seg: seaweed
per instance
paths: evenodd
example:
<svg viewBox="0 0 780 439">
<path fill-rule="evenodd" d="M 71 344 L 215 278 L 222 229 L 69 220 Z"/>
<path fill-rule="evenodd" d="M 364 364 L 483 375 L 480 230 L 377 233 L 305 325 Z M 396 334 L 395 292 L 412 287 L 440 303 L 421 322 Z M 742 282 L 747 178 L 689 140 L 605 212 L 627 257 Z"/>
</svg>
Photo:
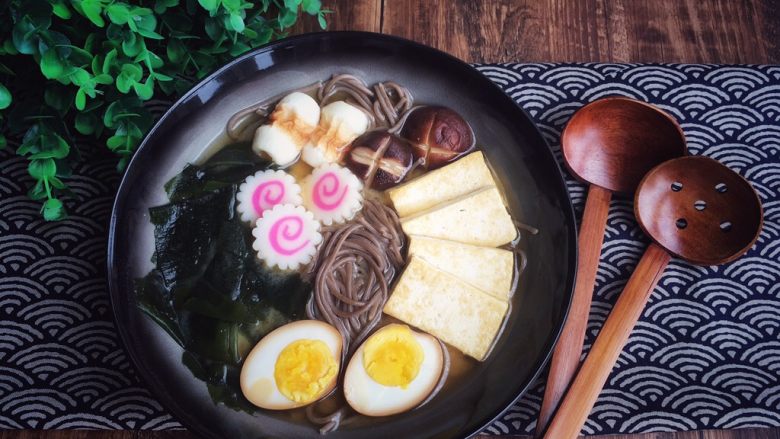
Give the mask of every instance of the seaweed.
<svg viewBox="0 0 780 439">
<path fill-rule="evenodd" d="M 208 192 L 198 197 L 186 199 L 166 205 L 150 208 L 150 220 L 154 225 L 156 264 L 165 285 L 168 289 L 173 289 L 180 283 L 193 282 L 203 274 L 213 258 L 216 250 L 216 242 L 214 238 L 222 228 L 224 223 L 233 216 L 236 187 L 232 185 L 219 190 Z"/>
<path fill-rule="evenodd" d="M 150 209 L 150 219 L 154 226 L 156 268 L 135 284 L 139 307 L 185 349 L 181 362 L 198 378 L 205 382 L 213 401 L 238 410 L 251 410 L 251 405 L 242 396 L 238 381 L 241 362 L 251 348 L 263 336 L 279 326 L 302 317 L 312 287 L 295 272 L 281 272 L 269 269 L 259 262 L 252 247 L 251 229 L 235 215 L 235 198 L 239 183 L 249 175 L 259 170 L 268 168 L 269 164 L 252 153 L 248 144 L 236 144 L 224 148 L 202 165 L 189 164 L 165 185 L 170 203 Z"/>
<path fill-rule="evenodd" d="M 203 165 L 188 164 L 181 173 L 175 176 L 164 185 L 165 189 L 171 203 L 195 197 L 214 190 L 239 183 L 249 175 L 261 169 L 268 168 L 271 163 L 252 152 L 250 143 L 242 142 L 226 146 L 218 151 Z"/>
</svg>

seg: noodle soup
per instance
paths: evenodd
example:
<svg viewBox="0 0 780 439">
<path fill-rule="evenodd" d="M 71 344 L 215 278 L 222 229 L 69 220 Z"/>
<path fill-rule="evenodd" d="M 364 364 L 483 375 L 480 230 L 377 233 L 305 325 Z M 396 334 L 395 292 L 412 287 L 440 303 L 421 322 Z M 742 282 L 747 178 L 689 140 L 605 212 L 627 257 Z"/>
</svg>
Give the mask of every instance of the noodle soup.
<svg viewBox="0 0 780 439">
<path fill-rule="evenodd" d="M 512 310 L 513 293 L 525 264 L 525 254 L 517 247 L 522 233 L 533 234 L 537 231 L 514 220 L 506 209 L 503 192 L 478 147 L 472 128 L 454 109 L 415 103 L 411 91 L 393 81 L 369 85 L 353 75 L 338 76 L 257 104 L 236 113 L 226 125 L 226 136 L 208 149 L 212 155 L 190 165 L 165 185 L 170 203 L 149 210 L 155 229 L 155 269 L 136 283 L 140 307 L 184 348 L 183 362 L 197 378 L 205 382 L 214 401 L 241 411 L 272 410 L 295 421 L 308 422 L 323 433 L 416 409 L 447 393 L 487 359 Z"/>
</svg>

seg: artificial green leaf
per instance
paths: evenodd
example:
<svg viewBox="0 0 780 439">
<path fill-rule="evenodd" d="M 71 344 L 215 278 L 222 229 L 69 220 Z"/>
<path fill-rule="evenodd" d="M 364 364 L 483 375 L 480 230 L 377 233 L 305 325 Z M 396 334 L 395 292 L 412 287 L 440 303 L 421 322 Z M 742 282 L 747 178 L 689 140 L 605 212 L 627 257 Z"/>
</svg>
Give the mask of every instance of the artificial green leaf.
<svg viewBox="0 0 780 439">
<path fill-rule="evenodd" d="M 89 135 L 93 134 L 96 130 L 99 122 L 97 118 L 94 114 L 90 113 L 80 113 L 76 115 L 74 123 L 76 129 L 80 134 L 85 135 Z"/>
<path fill-rule="evenodd" d="M 5 136 L 1 132 L 0 135 L 0 150 L 4 149 L 7 145 L 7 140 Z"/>
<path fill-rule="evenodd" d="M 43 205 L 43 216 L 46 221 L 55 221 L 64 218 L 65 212 L 63 207 L 63 203 L 58 199 L 54 198 L 49 198 Z"/>
<path fill-rule="evenodd" d="M 130 18 L 130 11 L 127 5 L 123 3 L 115 3 L 110 5 L 106 8 L 106 12 L 110 20 L 114 23 L 118 25 L 123 25 L 127 23 Z"/>
<path fill-rule="evenodd" d="M 149 70 L 150 70 L 162 67 L 164 65 L 164 61 L 159 56 L 154 53 L 150 51 L 146 50 L 140 54 L 135 60 L 136 62 L 145 61 L 148 63 Z"/>
<path fill-rule="evenodd" d="M 122 73 L 116 77 L 116 84 L 117 90 L 123 93 L 128 93 L 135 81 L 128 76 Z"/>
<path fill-rule="evenodd" d="M 324 14 L 320 13 L 317 18 L 318 19 L 318 23 L 321 29 L 324 30 L 327 28 L 327 22 L 324 16 Z"/>
<path fill-rule="evenodd" d="M 137 83 L 133 84 L 133 88 L 139 98 L 143 100 L 147 100 L 151 98 L 153 94 L 154 83 L 151 77 L 148 77 L 144 83 Z"/>
<path fill-rule="evenodd" d="M 241 4 L 241 0 L 222 0 L 222 5 L 230 12 L 232 12 L 240 10 Z"/>
<path fill-rule="evenodd" d="M 109 149 L 115 150 L 126 144 L 127 140 L 127 136 L 115 135 L 108 138 L 106 143 Z"/>
<path fill-rule="evenodd" d="M 54 160 L 50 158 L 40 159 L 31 160 L 28 166 L 28 172 L 34 179 L 39 180 L 52 177 L 56 174 L 56 166 Z"/>
<path fill-rule="evenodd" d="M 106 55 L 104 60 L 102 69 L 103 73 L 109 73 L 110 69 L 114 62 L 118 54 L 117 49 L 111 49 Z"/>
<path fill-rule="evenodd" d="M 302 2 L 302 0 L 284 0 L 284 8 L 291 11 L 297 11 L 298 6 L 300 6 Z"/>
<path fill-rule="evenodd" d="M 25 133 L 23 137 L 22 142 L 17 151 L 17 155 L 24 155 L 36 152 L 40 149 L 38 144 L 40 139 L 41 133 L 41 125 L 36 123 L 29 128 Z"/>
<path fill-rule="evenodd" d="M 114 101 L 107 107 L 104 113 L 103 120 L 103 124 L 108 128 L 114 128 L 115 123 L 115 119 L 119 110 L 120 106 L 120 101 Z"/>
<path fill-rule="evenodd" d="M 130 63 L 122 65 L 120 73 L 116 78 L 116 85 L 118 90 L 122 93 L 128 93 L 131 88 L 132 88 L 133 84 L 141 80 L 143 73 L 141 67 Z"/>
<path fill-rule="evenodd" d="M 150 75 L 154 78 L 159 81 L 171 81 L 174 79 L 173 78 L 167 75 L 156 72 L 155 72 Z"/>
<path fill-rule="evenodd" d="M 75 85 L 80 86 L 86 83 L 90 80 L 91 76 L 87 71 L 81 68 L 75 68 L 70 74 L 71 80 Z"/>
<path fill-rule="evenodd" d="M 66 188 L 66 185 L 56 176 L 49 178 L 49 182 L 54 189 L 59 189 L 61 190 Z"/>
<path fill-rule="evenodd" d="M 23 142 L 17 149 L 16 153 L 19 155 L 24 156 L 31 153 L 31 152 L 39 150 L 40 148 L 38 144 L 34 142 Z"/>
<path fill-rule="evenodd" d="M 155 13 L 163 15 L 169 7 L 170 8 L 177 6 L 180 0 L 156 0 L 154 8 Z"/>
<path fill-rule="evenodd" d="M 221 0 L 198 0 L 198 3 L 206 10 L 211 12 L 212 11 L 216 11 L 219 5 L 220 1 Z"/>
<path fill-rule="evenodd" d="M 129 57 L 134 57 L 138 55 L 143 49 L 143 42 L 141 38 L 137 38 L 135 33 L 131 32 L 127 32 L 124 37 L 124 39 L 121 46 L 124 54 Z"/>
<path fill-rule="evenodd" d="M 242 33 L 246 38 L 250 40 L 254 40 L 258 36 L 257 32 L 250 27 L 246 27 Z"/>
<path fill-rule="evenodd" d="M 99 74 L 94 77 L 94 79 L 96 83 L 105 85 L 110 84 L 113 82 L 113 78 L 111 75 L 103 73 L 104 74 Z"/>
<path fill-rule="evenodd" d="M 135 16 L 133 18 L 137 25 L 136 32 L 143 36 L 147 38 L 156 39 L 162 39 L 163 37 L 154 31 L 156 30 L 157 22 L 155 16 L 151 14 L 151 10 L 143 8 L 148 11 L 149 11 L 150 15 Z"/>
<path fill-rule="evenodd" d="M 322 6 L 321 0 L 302 0 L 301 5 L 303 11 L 310 15 L 315 15 L 319 13 Z"/>
<path fill-rule="evenodd" d="M 42 37 L 39 39 L 38 48 L 38 53 L 43 54 L 51 49 L 56 49 L 58 56 L 63 60 L 71 58 L 71 55 L 75 48 L 81 50 L 72 45 L 70 39 L 62 33 L 53 30 L 49 30 L 41 33 Z M 87 63 L 91 58 L 91 54 L 87 54 L 86 57 L 82 56 L 79 52 L 74 59 L 70 60 L 72 64 L 78 64 L 82 62 Z"/>
<path fill-rule="evenodd" d="M 70 151 L 70 147 L 62 137 L 56 134 L 51 134 L 53 135 L 45 136 L 42 140 L 44 143 L 42 150 L 29 156 L 29 159 L 61 159 L 66 157 Z"/>
<path fill-rule="evenodd" d="M 42 31 L 49 28 L 51 24 L 51 17 L 53 10 L 52 5 L 46 1 L 38 1 L 28 0 L 30 1 L 19 2 L 21 3 L 18 7 L 18 13 L 27 19 L 38 29 Z"/>
<path fill-rule="evenodd" d="M 130 157 L 126 155 L 122 155 L 120 159 L 117 163 L 116 168 L 118 172 L 123 172 L 125 169 L 130 159 Z"/>
<path fill-rule="evenodd" d="M 281 29 L 284 29 L 293 26 L 297 20 L 297 13 L 295 10 L 285 9 L 284 11 L 279 13 L 278 20 L 279 25 Z"/>
<path fill-rule="evenodd" d="M 68 88 L 58 85 L 50 85 L 45 88 L 44 93 L 44 101 L 48 106 L 52 108 L 62 117 L 68 110 L 71 104 L 73 98 L 72 93 Z"/>
<path fill-rule="evenodd" d="M 237 32 L 243 32 L 245 25 L 242 17 L 238 14 L 231 14 L 229 20 L 229 22 L 233 30 Z"/>
<path fill-rule="evenodd" d="M 205 22 L 205 31 L 208 36 L 214 41 L 218 40 L 222 37 L 224 29 L 223 27 L 217 19 L 209 17 Z"/>
<path fill-rule="evenodd" d="M 27 196 L 33 200 L 38 201 L 47 198 L 47 194 L 45 184 L 43 180 L 39 180 L 27 191 Z"/>
<path fill-rule="evenodd" d="M 266 26 L 261 29 L 255 41 L 258 45 L 262 45 L 268 43 L 271 39 L 273 35 L 273 30 L 270 26 Z"/>
<path fill-rule="evenodd" d="M 83 88 L 81 88 L 77 91 L 74 102 L 77 109 L 82 110 L 85 108 L 86 104 L 86 94 Z"/>
<path fill-rule="evenodd" d="M 164 39 L 164 37 L 156 32 L 148 30 L 141 28 L 140 27 L 137 31 L 139 35 L 142 35 L 143 37 L 153 39 L 160 40 Z"/>
<path fill-rule="evenodd" d="M 97 26 L 102 28 L 105 24 L 105 22 L 101 15 L 103 8 L 103 4 L 101 0 L 80 0 L 80 6 L 83 13 L 89 20 Z"/>
<path fill-rule="evenodd" d="M 55 79 L 60 77 L 65 72 L 65 67 L 62 61 L 59 57 L 55 48 L 51 48 L 43 54 L 40 63 L 40 70 L 47 79 Z"/>
<path fill-rule="evenodd" d="M 166 48 L 166 52 L 169 60 L 174 63 L 179 63 L 183 61 L 186 55 L 186 49 L 184 45 L 181 40 L 177 39 L 171 39 L 168 43 Z"/>
<path fill-rule="evenodd" d="M 237 42 L 230 47 L 230 55 L 233 56 L 238 56 L 250 50 L 252 48 L 251 47 L 241 42 Z"/>
<path fill-rule="evenodd" d="M 9 107 L 12 101 L 12 96 L 9 90 L 2 84 L 0 84 L 0 110 L 5 109 Z"/>
<path fill-rule="evenodd" d="M 20 53 L 29 55 L 37 53 L 38 42 L 38 38 L 35 27 L 28 20 L 23 18 L 13 27 L 12 34 L 12 41 L 16 50 Z"/>
<path fill-rule="evenodd" d="M 19 53 L 16 49 L 14 45 L 12 40 L 8 39 L 3 42 L 3 43 L 2 47 L 4 52 L 9 55 L 15 55 Z"/>
<path fill-rule="evenodd" d="M 71 18 L 72 14 L 70 10 L 66 4 L 64 0 L 53 0 L 51 2 L 53 9 L 53 13 L 60 18 L 67 20 Z"/>
</svg>

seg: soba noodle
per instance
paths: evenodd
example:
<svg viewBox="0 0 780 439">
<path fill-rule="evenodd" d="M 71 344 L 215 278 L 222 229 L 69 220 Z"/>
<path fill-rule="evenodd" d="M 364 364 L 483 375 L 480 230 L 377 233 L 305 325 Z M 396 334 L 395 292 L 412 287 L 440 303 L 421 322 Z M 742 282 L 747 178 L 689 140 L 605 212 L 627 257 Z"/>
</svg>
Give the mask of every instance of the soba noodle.
<svg viewBox="0 0 780 439">
<path fill-rule="evenodd" d="M 323 228 L 323 241 L 315 261 L 311 266 L 314 277 L 314 291 L 307 307 L 307 317 L 314 319 L 321 319 L 331 324 L 341 333 L 344 345 L 343 356 L 347 359 L 381 319 L 383 307 L 388 297 L 390 283 L 404 263 L 402 251 L 405 241 L 398 216 L 393 209 L 377 201 L 366 200 L 362 210 L 355 219 L 344 225 Z"/>
</svg>

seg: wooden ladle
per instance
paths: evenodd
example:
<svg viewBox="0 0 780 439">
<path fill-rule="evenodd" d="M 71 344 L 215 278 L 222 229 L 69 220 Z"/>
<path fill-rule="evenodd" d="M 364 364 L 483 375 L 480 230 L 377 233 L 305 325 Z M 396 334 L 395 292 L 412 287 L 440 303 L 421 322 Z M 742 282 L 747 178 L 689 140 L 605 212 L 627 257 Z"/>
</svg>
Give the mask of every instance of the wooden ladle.
<svg viewBox="0 0 780 439">
<path fill-rule="evenodd" d="M 577 437 L 643 309 L 663 271 L 673 255 L 695 264 L 716 265 L 732 261 L 744 253 L 755 243 L 762 226 L 762 207 L 757 194 L 746 180 L 715 160 L 701 156 L 689 156 L 671 160 L 652 169 L 641 182 L 636 193 L 634 209 L 640 226 L 654 241 L 645 252 L 610 314 L 548 428 L 544 439 L 568 439 Z"/>
<path fill-rule="evenodd" d="M 578 269 L 572 302 L 567 319 L 553 355 L 536 432 L 540 436 L 570 383 L 579 364 L 606 224 L 610 200 L 613 192 L 632 196 L 643 175 L 655 166 L 667 160 L 686 155 L 686 143 L 682 130 L 672 117 L 650 104 L 623 97 L 612 97 L 595 101 L 581 108 L 571 118 L 562 134 L 562 149 L 566 166 L 575 177 L 590 185 L 579 233 Z"/>
</svg>

